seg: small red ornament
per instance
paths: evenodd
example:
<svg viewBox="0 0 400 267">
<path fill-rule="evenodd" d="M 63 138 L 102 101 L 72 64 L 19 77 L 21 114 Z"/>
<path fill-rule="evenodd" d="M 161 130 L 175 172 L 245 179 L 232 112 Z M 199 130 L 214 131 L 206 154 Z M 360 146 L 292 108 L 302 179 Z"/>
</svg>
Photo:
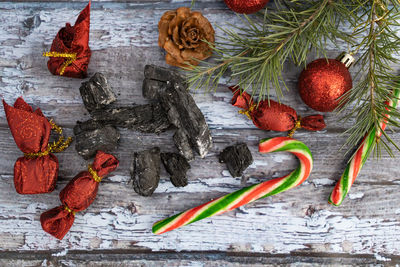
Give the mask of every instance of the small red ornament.
<svg viewBox="0 0 400 267">
<path fill-rule="evenodd" d="M 237 13 L 245 14 L 249 14 L 254 13 L 260 10 L 265 7 L 265 5 L 270 1 L 268 0 L 224 0 L 227 6 L 232 10 Z"/>
<path fill-rule="evenodd" d="M 76 175 L 62 190 L 59 195 L 62 205 L 42 213 L 40 219 L 43 230 L 61 240 L 70 229 L 75 219 L 75 213 L 87 209 L 95 199 L 98 191 L 98 187 L 103 177 L 107 175 L 118 167 L 119 161 L 113 155 L 98 151 L 92 165 L 89 165 L 87 171 L 83 171 Z"/>
<path fill-rule="evenodd" d="M 339 105 L 341 96 L 342 96 L 352 88 L 352 79 L 348 69 L 354 61 L 353 57 L 349 55 L 345 55 L 340 61 L 336 59 L 317 59 L 307 65 L 300 75 L 298 86 L 300 95 L 305 104 L 315 110 L 323 112 L 331 112 Z"/>
<path fill-rule="evenodd" d="M 60 29 L 53 41 L 50 51 L 42 55 L 50 58 L 47 64 L 50 72 L 55 75 L 77 78 L 85 78 L 87 75 L 87 70 L 91 55 L 91 51 L 89 47 L 90 14 L 90 9 L 91 3 L 89 0 L 89 3 L 84 10 L 82 10 L 73 27 L 70 23 L 66 23 L 66 26 Z"/>
<path fill-rule="evenodd" d="M 301 118 L 294 109 L 286 105 L 276 102 L 272 100 L 268 101 L 261 101 L 258 105 L 253 102 L 250 95 L 245 92 L 243 92 L 236 86 L 232 86 L 228 88 L 234 93 L 231 103 L 235 106 L 244 109 L 239 112 L 249 117 L 257 127 L 264 130 L 282 131 L 289 131 L 289 136 L 291 137 L 297 129 L 302 128 L 313 131 L 323 130 L 326 126 L 322 115 L 314 115 Z"/>
</svg>

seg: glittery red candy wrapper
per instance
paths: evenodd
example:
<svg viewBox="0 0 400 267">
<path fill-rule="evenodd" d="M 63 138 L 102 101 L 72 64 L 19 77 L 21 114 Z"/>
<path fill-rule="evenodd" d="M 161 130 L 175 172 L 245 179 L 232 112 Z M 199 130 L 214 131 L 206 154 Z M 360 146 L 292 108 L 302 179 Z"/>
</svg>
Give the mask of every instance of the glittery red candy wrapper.
<svg viewBox="0 0 400 267">
<path fill-rule="evenodd" d="M 59 75 L 76 78 L 85 78 L 87 75 L 87 70 L 91 55 L 91 51 L 89 47 L 90 12 L 90 7 L 91 3 L 89 2 L 85 9 L 81 12 L 76 21 L 74 27 L 67 23 L 66 26 L 60 29 L 53 41 L 50 52 L 44 54 L 46 56 L 50 56 L 50 58 L 47 65 L 50 72 L 55 75 Z M 66 55 L 73 56 L 75 57 L 66 57 Z M 58 54 L 67 54 L 63 56 Z"/>
<path fill-rule="evenodd" d="M 49 147 L 49 142 L 50 132 L 54 124 L 51 123 L 45 118 L 40 109 L 33 111 L 32 107 L 29 105 L 20 97 L 15 101 L 14 106 L 10 106 L 3 99 L 3 104 L 9 127 L 16 143 L 19 148 L 25 155 L 17 160 L 14 166 L 14 182 L 16 190 L 19 194 L 34 194 L 47 193 L 54 190 L 56 181 L 58 176 L 58 170 L 59 166 L 57 157 L 50 152 L 56 152 L 49 148 L 56 148 L 56 146 Z M 60 151 L 68 146 L 70 139 L 67 140 L 67 143 L 62 143 L 63 138 L 57 147 Z"/>
<path fill-rule="evenodd" d="M 41 215 L 40 219 L 43 230 L 61 240 L 67 233 L 70 229 L 75 219 L 75 213 L 87 209 L 95 199 L 97 194 L 99 183 L 103 177 L 116 169 L 120 162 L 112 155 L 99 151 L 98 151 L 94 160 L 93 164 L 88 166 L 88 171 L 82 171 L 72 179 L 60 193 L 59 195 L 62 205 L 47 211 Z"/>
<path fill-rule="evenodd" d="M 308 130 L 315 131 L 321 130 L 326 127 L 324 120 L 322 115 L 314 115 L 303 118 L 297 115 L 296 111 L 292 108 L 286 105 L 278 103 L 272 100 L 268 101 L 261 101 L 258 105 L 253 102 L 250 95 L 245 92 L 243 92 L 236 86 L 232 86 L 228 88 L 234 93 L 231 104 L 242 109 L 241 113 L 246 114 L 258 128 L 265 130 L 282 131 L 289 131 L 291 136 L 297 128 L 304 128 Z"/>
</svg>

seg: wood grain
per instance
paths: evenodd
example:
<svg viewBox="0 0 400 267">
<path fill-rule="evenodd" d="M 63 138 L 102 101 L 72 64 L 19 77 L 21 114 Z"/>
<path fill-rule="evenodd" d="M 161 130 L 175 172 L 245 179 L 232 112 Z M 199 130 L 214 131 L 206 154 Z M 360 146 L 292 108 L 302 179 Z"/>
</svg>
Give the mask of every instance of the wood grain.
<svg viewBox="0 0 400 267">
<path fill-rule="evenodd" d="M 333 265 L 398 264 L 400 255 L 400 171 L 397 167 L 398 161 L 384 154 L 379 162 L 369 158 L 347 199 L 340 208 L 331 206 L 326 202 L 329 194 L 344 168 L 347 158 L 340 149 L 346 138 L 339 134 L 354 122 L 340 122 L 335 114 L 326 114 L 327 130 L 315 133 L 300 130 L 295 137 L 309 145 L 315 160 L 315 168 L 310 178 L 301 186 L 279 195 L 259 201 L 223 215 L 204 220 L 161 236 L 151 234 L 151 224 L 158 220 L 245 186 L 285 174 L 297 166 L 296 158 L 284 153 L 262 155 L 257 152 L 257 144 L 261 138 L 279 136 L 285 134 L 261 131 L 229 104 L 231 93 L 222 84 L 215 93 L 194 92 L 194 97 L 212 129 L 214 145 L 207 158 L 193 160 L 189 174 L 189 186 L 182 188 L 174 188 L 163 169 L 160 186 L 150 198 L 138 196 L 133 190 L 129 175 L 129 166 L 133 153 L 157 145 L 164 151 L 175 151 L 171 131 L 158 135 L 147 134 L 121 129 L 121 144 L 115 154 L 121 161 L 120 168 L 100 185 L 98 197 L 88 209 L 76 215 L 76 220 L 69 234 L 60 242 L 42 231 L 38 219 L 42 212 L 59 204 L 58 193 L 73 176 L 85 168 L 88 162 L 79 157 L 73 147 L 58 155 L 60 162 L 60 178 L 55 191 L 48 195 L 26 196 L 16 194 L 12 180 L 13 163 L 21 154 L 13 140 L 4 117 L 4 111 L 0 109 L 0 146 L 3 152 L 0 159 L 0 258 L 0 265 L 114 265 L 218 266 L 270 265 L 283 264 L 307 265 L 320 264 Z M 36 107 L 41 107 L 45 114 L 64 127 L 67 134 L 71 134 L 76 121 L 89 118 L 81 100 L 78 89 L 82 80 L 53 76 L 48 72 L 42 52 L 47 51 L 57 30 L 68 21 L 73 22 L 86 1 L 59 2 L 47 1 L 38 2 L 20 1 L 13 3 L 0 1 L 0 96 L 11 104 L 20 95 Z M 105 74 L 118 96 L 117 106 L 148 103 L 140 96 L 144 65 L 151 63 L 165 66 L 163 53 L 157 46 L 157 21 L 165 10 L 184 5 L 190 5 L 190 1 L 133 1 L 93 1 L 92 6 L 90 44 L 93 54 L 89 68 L 89 75 L 99 71 Z M 224 166 L 217 161 L 219 151 L 236 142 L 247 142 L 255 160 L 242 178 L 232 178 Z M 226 8 L 222 1 L 197 1 L 196 5 L 214 25 L 238 24 L 238 18 Z M 301 69 L 285 62 L 285 79 L 290 89 L 283 102 L 292 106 L 303 116 L 316 113 L 304 105 L 297 93 L 296 82 Z M 339 52 L 328 46 L 328 54 L 335 57 Z M 400 133 L 390 133 L 399 144 Z"/>
</svg>

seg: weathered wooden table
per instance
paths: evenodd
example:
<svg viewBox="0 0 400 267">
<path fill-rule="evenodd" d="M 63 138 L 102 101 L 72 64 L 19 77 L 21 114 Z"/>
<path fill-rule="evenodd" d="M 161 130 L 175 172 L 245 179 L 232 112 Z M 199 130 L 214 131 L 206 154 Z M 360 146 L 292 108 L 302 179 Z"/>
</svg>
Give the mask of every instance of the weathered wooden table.
<svg viewBox="0 0 400 267">
<path fill-rule="evenodd" d="M 115 153 L 121 161 L 120 168 L 110 177 L 101 183 L 98 197 L 88 209 L 78 214 L 71 230 L 61 242 L 42 231 L 39 220 L 42 212 L 59 204 L 58 193 L 73 176 L 85 168 L 88 163 L 78 156 L 73 147 L 57 155 L 60 162 L 60 175 L 56 190 L 50 194 L 30 196 L 16 194 L 13 183 L 13 164 L 21 154 L 14 142 L 7 125 L 3 110 L 0 111 L 0 145 L 1 149 L 0 172 L 0 265 L 59 265 L 72 266 L 90 263 L 97 264 L 218 266 L 222 265 L 309 264 L 400 264 L 400 172 L 397 159 L 392 159 L 385 154 L 380 161 L 368 160 L 345 202 L 339 207 L 329 206 L 327 199 L 347 160 L 339 150 L 345 139 L 340 134 L 348 125 L 338 121 L 334 114 L 326 114 L 327 128 L 321 132 L 313 133 L 300 130 L 295 137 L 309 145 L 315 157 L 315 168 L 310 178 L 301 186 L 284 193 L 256 202 L 220 216 L 210 218 L 160 236 L 151 234 L 151 226 L 153 222 L 250 184 L 284 174 L 295 168 L 297 162 L 293 156 L 283 153 L 262 155 L 257 152 L 258 139 L 284 134 L 258 130 L 229 103 L 231 93 L 222 85 L 214 94 L 195 93 L 195 100 L 203 112 L 212 131 L 215 146 L 205 159 L 195 159 L 189 174 L 189 186 L 182 188 L 173 187 L 164 171 L 160 185 L 151 198 L 140 197 L 133 190 L 128 168 L 134 152 L 157 145 L 164 151 L 174 150 L 171 131 L 158 136 L 121 129 L 121 146 Z M 0 2 L 0 96 L 11 104 L 20 95 L 65 128 L 66 133 L 71 134 L 76 121 L 88 119 L 78 89 L 82 80 L 53 76 L 48 72 L 42 52 L 47 51 L 55 34 L 68 21 L 73 23 L 80 11 L 86 5 L 86 1 L 50 1 Z M 144 64 L 164 65 L 164 55 L 157 45 L 157 22 L 164 11 L 182 6 L 190 6 L 190 1 L 168 0 L 132 0 L 128 1 L 96 1 L 92 3 L 90 46 L 93 52 L 89 68 L 89 76 L 98 71 L 105 74 L 116 92 L 121 105 L 146 103 L 141 94 Z M 219 150 L 238 141 L 247 143 L 252 151 L 255 161 L 242 178 L 233 179 L 217 158 Z M 224 4 L 222 0 L 197 1 L 196 5 L 214 25 L 237 24 L 239 20 Z M 315 113 L 302 103 L 296 89 L 296 80 L 301 69 L 286 64 L 285 78 L 291 90 L 284 101 L 303 115 Z M 396 141 L 400 142 L 400 134 L 392 133 Z M 336 56 L 339 51 L 332 50 L 329 55 Z"/>
</svg>

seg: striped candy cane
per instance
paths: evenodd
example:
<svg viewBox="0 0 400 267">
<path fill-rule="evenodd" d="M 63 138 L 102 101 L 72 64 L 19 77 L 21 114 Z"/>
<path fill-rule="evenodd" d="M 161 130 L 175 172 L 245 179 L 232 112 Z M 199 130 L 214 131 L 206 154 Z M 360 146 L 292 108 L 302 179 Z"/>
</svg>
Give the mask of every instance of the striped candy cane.
<svg viewBox="0 0 400 267">
<path fill-rule="evenodd" d="M 388 120 L 391 116 L 389 114 L 385 114 L 385 118 L 381 121 L 380 126 L 381 130 L 374 127 L 367 133 L 350 161 L 347 165 L 345 170 L 340 179 L 337 183 L 329 198 L 328 202 L 333 205 L 339 206 L 342 202 L 348 193 L 351 187 L 362 168 L 374 146 L 376 139 L 381 137 L 382 133 L 385 129 L 387 125 Z M 386 102 L 385 104 L 395 109 L 398 103 L 398 99 L 400 94 L 400 90 L 394 90 L 393 96 L 391 100 Z M 385 108 L 388 110 L 390 108 Z"/>
<path fill-rule="evenodd" d="M 181 213 L 155 223 L 152 229 L 154 234 L 161 234 L 214 215 L 218 215 L 259 199 L 280 193 L 294 187 L 299 185 L 309 177 L 313 166 L 313 160 L 312 155 L 309 149 L 304 143 L 288 137 L 278 137 L 274 138 L 261 140 L 259 147 L 260 153 L 265 153 L 283 151 L 287 151 L 297 156 L 300 162 L 300 166 L 288 175 L 244 188 L 211 201 Z"/>
</svg>

